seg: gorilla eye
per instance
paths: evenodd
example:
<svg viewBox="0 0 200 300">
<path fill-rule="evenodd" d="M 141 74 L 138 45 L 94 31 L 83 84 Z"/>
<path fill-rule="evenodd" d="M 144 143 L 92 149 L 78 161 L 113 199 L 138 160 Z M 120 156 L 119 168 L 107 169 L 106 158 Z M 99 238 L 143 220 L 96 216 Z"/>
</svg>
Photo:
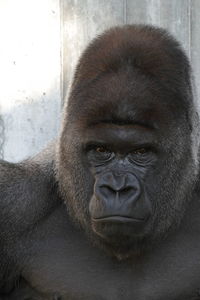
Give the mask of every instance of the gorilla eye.
<svg viewBox="0 0 200 300">
<path fill-rule="evenodd" d="M 149 151 L 150 153 L 150 149 L 146 148 L 139 148 L 137 149 L 132 151 L 131 154 L 142 155 L 144 155 L 148 153 Z"/>
<path fill-rule="evenodd" d="M 103 146 L 98 146 L 93 150 L 96 152 L 96 156 L 99 158 L 105 159 L 109 159 L 112 155 L 112 152 Z"/>
<path fill-rule="evenodd" d="M 103 153 L 107 152 L 107 149 L 101 146 L 97 147 L 96 147 L 95 151 L 98 152 Z"/>
<path fill-rule="evenodd" d="M 148 149 L 144 148 L 140 148 L 138 149 L 137 149 L 133 151 L 132 150 L 132 154 L 137 154 L 142 155 L 146 153 L 147 153 Z"/>
<path fill-rule="evenodd" d="M 106 147 L 102 146 L 93 146 L 88 152 L 89 161 L 90 160 L 94 162 L 103 162 L 109 160 L 113 157 L 113 152 L 107 149 Z"/>
<path fill-rule="evenodd" d="M 141 164 L 145 163 L 145 164 L 149 162 L 153 159 L 153 151 L 152 153 L 151 149 L 142 147 L 143 148 L 139 148 L 132 151 L 129 155 L 129 157 L 130 161 L 136 163 Z"/>
</svg>

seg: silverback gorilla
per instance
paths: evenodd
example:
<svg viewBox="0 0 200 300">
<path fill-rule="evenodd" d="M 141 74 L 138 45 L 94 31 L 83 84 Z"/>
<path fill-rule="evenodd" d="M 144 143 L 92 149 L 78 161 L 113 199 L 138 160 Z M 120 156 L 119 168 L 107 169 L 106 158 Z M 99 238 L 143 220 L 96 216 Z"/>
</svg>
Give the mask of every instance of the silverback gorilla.
<svg viewBox="0 0 200 300">
<path fill-rule="evenodd" d="M 110 29 L 94 40 L 83 53 L 76 70 L 64 116 L 60 138 L 41 153 L 32 158 L 17 164 L 1 161 L 0 169 L 0 299 L 15 300 L 193 300 L 200 299 L 200 203 L 199 180 L 199 120 L 196 101 L 193 93 L 190 64 L 179 44 L 164 30 L 148 26 L 130 25 Z"/>
</svg>

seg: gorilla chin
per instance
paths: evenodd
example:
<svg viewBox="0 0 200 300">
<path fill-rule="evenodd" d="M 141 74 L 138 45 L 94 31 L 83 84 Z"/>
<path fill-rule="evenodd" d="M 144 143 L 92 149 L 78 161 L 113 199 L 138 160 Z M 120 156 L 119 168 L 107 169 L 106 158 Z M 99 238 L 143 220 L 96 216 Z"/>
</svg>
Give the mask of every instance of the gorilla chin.
<svg viewBox="0 0 200 300">
<path fill-rule="evenodd" d="M 148 232 L 147 228 L 149 224 L 149 218 L 143 219 L 134 218 L 125 216 L 107 216 L 99 218 L 92 218 L 92 229 L 97 239 L 106 251 L 115 256 L 120 260 L 127 259 L 130 257 L 143 253 L 146 248 L 145 242 L 146 238 L 147 240 Z M 148 250 L 149 248 L 149 241 L 148 243 Z"/>
<path fill-rule="evenodd" d="M 146 222 L 134 221 L 123 222 L 119 221 L 119 222 L 109 220 L 100 222 L 101 221 L 96 221 L 92 220 L 92 230 L 96 236 L 92 238 L 95 244 L 96 244 L 110 255 L 112 256 L 114 255 L 118 260 L 122 260 L 137 256 L 143 253 L 147 248 L 148 244 L 148 250 L 151 244 L 146 242 L 148 233 L 145 234 L 145 228 Z"/>
</svg>

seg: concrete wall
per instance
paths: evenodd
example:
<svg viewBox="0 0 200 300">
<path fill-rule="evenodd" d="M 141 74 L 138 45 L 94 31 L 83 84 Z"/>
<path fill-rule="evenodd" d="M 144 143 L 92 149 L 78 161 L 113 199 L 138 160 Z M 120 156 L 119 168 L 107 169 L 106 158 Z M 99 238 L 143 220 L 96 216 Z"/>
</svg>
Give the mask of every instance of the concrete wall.
<svg viewBox="0 0 200 300">
<path fill-rule="evenodd" d="M 46 143 L 57 135 L 60 122 L 61 99 L 60 94 L 60 49 L 61 45 L 60 38 L 60 9 L 59 0 L 0 0 L 0 7 L 0 79 L 1 84 L 0 93 L 0 158 L 12 161 L 18 161 L 37 152 L 44 147 Z"/>
<path fill-rule="evenodd" d="M 110 26 L 135 23 L 143 23 L 154 24 L 166 28 L 177 37 L 185 49 L 191 61 L 196 79 L 197 93 L 200 97 L 200 0 L 59 0 L 20 0 L 16 1 L 8 0 L 0 0 L 0 25 L 1 30 L 0 63 L 1 88 L 0 93 L 0 157 L 12 161 L 17 161 L 40 150 L 47 142 L 56 136 L 59 128 L 62 100 L 67 94 L 75 65 L 80 54 L 86 45 L 94 36 Z M 62 54 L 60 60 L 60 50 Z"/>
</svg>

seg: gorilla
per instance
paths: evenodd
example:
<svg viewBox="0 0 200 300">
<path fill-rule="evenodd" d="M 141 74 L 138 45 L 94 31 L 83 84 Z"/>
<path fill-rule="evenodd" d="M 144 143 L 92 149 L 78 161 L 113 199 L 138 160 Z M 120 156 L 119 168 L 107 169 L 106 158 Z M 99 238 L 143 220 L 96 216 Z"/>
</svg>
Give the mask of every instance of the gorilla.
<svg viewBox="0 0 200 300">
<path fill-rule="evenodd" d="M 0 299 L 5 300 L 165 300 L 200 300 L 200 202 L 199 179 L 199 139 L 200 125 L 196 97 L 194 92 L 191 67 L 187 58 L 178 42 L 163 29 L 141 25 L 127 25 L 109 29 L 91 42 L 82 55 L 77 66 L 66 106 L 60 136 L 43 151 L 34 157 L 15 164 L 4 161 L 0 162 Z"/>
</svg>

